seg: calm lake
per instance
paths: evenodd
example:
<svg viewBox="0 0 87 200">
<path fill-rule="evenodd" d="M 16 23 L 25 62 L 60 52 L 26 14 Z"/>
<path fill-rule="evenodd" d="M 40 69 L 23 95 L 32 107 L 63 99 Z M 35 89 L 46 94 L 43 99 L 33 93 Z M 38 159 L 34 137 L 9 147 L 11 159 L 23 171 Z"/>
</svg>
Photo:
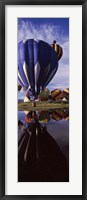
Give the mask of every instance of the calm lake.
<svg viewBox="0 0 87 200">
<path fill-rule="evenodd" d="M 18 142 L 19 148 L 18 165 L 18 181 L 21 182 L 26 181 L 24 182 L 35 181 L 58 181 L 69 181 L 69 110 L 67 109 L 53 109 L 55 110 L 35 111 L 18 111 L 18 121 L 19 119 L 18 125 L 19 123 L 18 130 L 18 138 L 19 144 Z M 25 139 L 22 137 L 23 133 L 23 130 L 27 130 L 29 134 L 29 138 Z M 22 129 L 21 123 L 22 121 L 24 129 Z M 30 170 L 30 174 L 29 176 L 29 172 Z"/>
</svg>

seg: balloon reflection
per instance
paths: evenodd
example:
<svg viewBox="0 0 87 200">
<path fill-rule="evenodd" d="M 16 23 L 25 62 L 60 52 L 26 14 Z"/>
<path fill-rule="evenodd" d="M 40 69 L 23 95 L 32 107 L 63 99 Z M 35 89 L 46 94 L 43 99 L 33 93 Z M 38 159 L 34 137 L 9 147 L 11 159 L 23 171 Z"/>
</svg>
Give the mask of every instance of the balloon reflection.
<svg viewBox="0 0 87 200">
<path fill-rule="evenodd" d="M 34 118 L 34 122 L 33 123 L 29 123 L 27 128 L 25 128 L 20 137 L 18 143 L 18 181 L 21 182 L 28 182 L 33 181 L 40 182 L 63 181 L 69 181 L 69 171 L 67 165 L 67 161 L 64 155 L 60 149 L 58 145 L 48 132 L 46 126 L 42 126 L 39 122 L 37 118 Z M 20 131 L 23 125 L 19 121 Z M 33 114 L 35 117 L 34 113 Z"/>
<path fill-rule="evenodd" d="M 54 110 L 49 110 L 35 111 L 24 111 L 25 115 L 25 122 L 28 124 L 34 121 L 34 119 L 39 119 L 37 120 L 41 123 L 45 123 L 46 124 L 52 119 L 58 121 L 63 120 L 61 119 L 68 120 L 69 120 L 69 110 L 67 109 L 52 109 Z"/>
</svg>

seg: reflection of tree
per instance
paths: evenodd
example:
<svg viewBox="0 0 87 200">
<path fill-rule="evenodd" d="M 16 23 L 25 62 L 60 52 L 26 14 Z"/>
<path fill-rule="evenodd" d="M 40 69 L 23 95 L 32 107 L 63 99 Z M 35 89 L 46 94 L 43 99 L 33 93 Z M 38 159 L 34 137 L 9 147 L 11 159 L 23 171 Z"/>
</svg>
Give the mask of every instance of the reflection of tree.
<svg viewBox="0 0 87 200">
<path fill-rule="evenodd" d="M 51 110 L 34 111 L 24 111 L 25 113 L 25 121 L 27 124 L 31 123 L 34 119 L 38 119 L 40 121 L 38 122 L 44 123 L 48 123 L 49 122 L 51 118 L 57 121 L 62 120 L 62 119 L 69 120 L 69 110 L 67 109 L 53 109 Z"/>
<path fill-rule="evenodd" d="M 37 119 L 35 119 L 34 123 L 29 124 L 28 128 L 26 130 L 22 135 L 19 141 L 18 146 L 18 180 L 22 182 L 23 181 L 47 181 L 68 181 L 68 173 L 67 161 L 59 147 L 52 137 L 49 134 L 46 127 L 41 126 Z"/>
</svg>

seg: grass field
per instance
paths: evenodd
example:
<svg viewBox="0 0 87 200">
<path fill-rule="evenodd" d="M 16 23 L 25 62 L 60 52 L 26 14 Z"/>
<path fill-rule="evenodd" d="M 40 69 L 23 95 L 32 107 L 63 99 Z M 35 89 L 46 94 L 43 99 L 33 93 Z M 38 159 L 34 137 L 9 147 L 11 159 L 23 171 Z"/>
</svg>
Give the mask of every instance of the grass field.
<svg viewBox="0 0 87 200">
<path fill-rule="evenodd" d="M 67 102 L 55 102 L 57 101 L 53 102 L 50 102 L 46 101 L 42 102 L 38 101 L 40 102 L 36 102 L 36 107 L 34 107 L 32 106 L 32 102 L 23 103 L 25 102 L 23 102 L 18 104 L 18 110 L 22 111 L 23 110 L 28 110 L 26 111 L 30 110 L 34 111 L 39 110 L 43 110 L 54 109 L 58 108 L 56 109 L 61 108 L 61 109 L 64 108 L 69 108 L 69 103 Z"/>
</svg>

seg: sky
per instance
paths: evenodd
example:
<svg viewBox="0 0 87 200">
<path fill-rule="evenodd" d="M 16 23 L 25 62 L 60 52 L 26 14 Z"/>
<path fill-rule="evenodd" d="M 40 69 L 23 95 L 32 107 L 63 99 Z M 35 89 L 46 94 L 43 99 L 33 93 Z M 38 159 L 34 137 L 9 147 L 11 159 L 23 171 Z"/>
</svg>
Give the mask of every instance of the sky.
<svg viewBox="0 0 87 200">
<path fill-rule="evenodd" d="M 59 62 L 58 69 L 56 73 L 56 74 L 47 87 L 51 90 L 56 89 L 54 88 L 59 88 L 63 90 L 65 88 L 69 88 L 69 18 L 18 18 L 18 42 L 22 41 L 20 40 L 32 39 L 30 38 L 36 39 L 40 39 L 50 44 L 52 44 L 53 40 L 57 40 L 56 41 L 63 49 L 63 55 Z M 21 98 L 23 95 L 23 93 L 21 92 L 17 95 Z"/>
</svg>

